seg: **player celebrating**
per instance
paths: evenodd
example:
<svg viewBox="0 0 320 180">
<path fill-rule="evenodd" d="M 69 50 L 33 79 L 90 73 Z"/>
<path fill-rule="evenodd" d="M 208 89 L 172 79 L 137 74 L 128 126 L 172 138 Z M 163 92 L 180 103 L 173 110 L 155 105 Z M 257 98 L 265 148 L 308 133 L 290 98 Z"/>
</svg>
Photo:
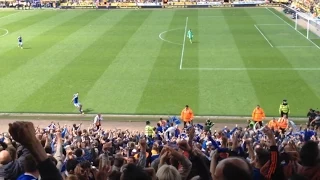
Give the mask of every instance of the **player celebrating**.
<svg viewBox="0 0 320 180">
<path fill-rule="evenodd" d="M 73 97 L 71 101 L 72 102 L 74 103 L 74 106 L 78 108 L 81 114 L 85 114 L 84 113 L 82 109 L 82 106 L 79 101 L 79 94 L 77 91 L 77 93 L 73 95 Z"/>
<path fill-rule="evenodd" d="M 18 48 L 19 46 L 22 50 L 23 48 L 23 44 L 21 35 L 17 38 L 18 40 Z"/>
<path fill-rule="evenodd" d="M 189 38 L 191 44 L 192 44 L 193 34 L 190 28 L 187 33 L 187 37 Z"/>
</svg>

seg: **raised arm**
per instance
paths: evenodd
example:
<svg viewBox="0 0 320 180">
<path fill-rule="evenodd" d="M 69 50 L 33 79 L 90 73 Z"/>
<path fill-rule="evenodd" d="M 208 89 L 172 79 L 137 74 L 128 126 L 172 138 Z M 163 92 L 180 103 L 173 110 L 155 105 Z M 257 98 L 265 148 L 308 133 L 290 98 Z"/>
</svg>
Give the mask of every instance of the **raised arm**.
<svg viewBox="0 0 320 180">
<path fill-rule="evenodd" d="M 144 139 L 140 139 L 140 154 L 139 159 L 137 165 L 143 168 L 147 167 L 146 166 L 146 140 Z"/>
<path fill-rule="evenodd" d="M 38 169 L 40 173 L 41 179 L 48 180 L 62 180 L 62 175 L 61 177 L 60 173 L 53 163 L 48 157 L 44 149 L 41 144 L 37 139 L 35 136 L 35 132 L 33 124 L 30 122 L 14 122 L 13 124 L 9 123 L 9 131 L 14 140 L 15 140 L 26 147 L 30 152 L 37 162 L 38 164 Z"/>
<path fill-rule="evenodd" d="M 63 163 L 63 159 L 62 144 L 62 140 L 61 133 L 58 131 L 56 134 L 56 141 L 57 145 L 56 150 L 54 156 L 54 157 L 58 162 L 56 166 L 58 170 L 61 170 Z"/>
<path fill-rule="evenodd" d="M 270 142 L 270 159 L 268 163 L 262 168 L 260 169 L 265 169 L 265 171 L 263 171 L 268 173 L 264 174 L 265 178 L 270 179 L 276 179 L 280 177 L 275 177 L 276 173 L 277 170 L 281 170 L 280 165 L 278 149 L 276 145 L 276 143 L 274 135 L 271 129 L 266 126 L 263 130 L 264 132 L 267 136 Z M 265 167 L 266 166 L 268 167 Z"/>
<path fill-rule="evenodd" d="M 187 179 L 188 176 L 191 170 L 192 166 L 192 164 L 190 160 L 188 159 L 182 154 L 175 150 L 170 148 L 171 155 L 174 157 L 181 163 L 182 167 L 183 168 L 179 169 L 179 172 L 181 176 L 181 179 L 183 180 Z"/>
</svg>

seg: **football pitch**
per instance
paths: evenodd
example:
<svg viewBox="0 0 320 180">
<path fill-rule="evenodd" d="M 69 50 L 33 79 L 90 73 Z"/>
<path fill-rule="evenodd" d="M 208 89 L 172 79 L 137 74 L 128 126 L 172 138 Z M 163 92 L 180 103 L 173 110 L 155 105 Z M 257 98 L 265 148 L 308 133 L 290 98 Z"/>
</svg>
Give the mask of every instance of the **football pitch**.
<svg viewBox="0 0 320 180">
<path fill-rule="evenodd" d="M 191 107 L 196 115 L 250 115 L 255 105 L 260 104 L 268 116 L 278 115 L 279 104 L 286 98 L 289 102 L 292 116 L 305 116 L 308 108 L 317 108 L 320 100 L 320 41 L 310 41 L 293 28 L 294 22 L 279 12 L 271 8 L 233 8 L 227 9 L 140 10 L 41 10 L 19 11 L 0 11 L 0 112 L 78 113 L 71 101 L 73 93 L 79 92 L 80 101 L 87 113 L 140 114 L 179 114 L 182 108 L 187 104 Z M 194 32 L 194 41 L 192 45 L 186 37 L 186 31 L 190 29 Z M 24 41 L 24 49 L 17 48 L 17 38 L 20 34 Z"/>
</svg>

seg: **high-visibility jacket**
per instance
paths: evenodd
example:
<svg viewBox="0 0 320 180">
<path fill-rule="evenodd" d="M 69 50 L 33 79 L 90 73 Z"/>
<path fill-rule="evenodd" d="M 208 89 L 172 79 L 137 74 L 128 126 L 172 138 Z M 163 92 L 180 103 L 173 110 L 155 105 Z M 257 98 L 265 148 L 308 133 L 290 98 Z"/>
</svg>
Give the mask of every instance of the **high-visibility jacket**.
<svg viewBox="0 0 320 180">
<path fill-rule="evenodd" d="M 264 117 L 265 119 L 265 114 L 263 109 L 261 108 L 255 108 L 252 113 L 252 119 L 255 121 L 262 121 L 263 119 Z"/>
<path fill-rule="evenodd" d="M 145 126 L 145 135 L 148 136 L 152 136 L 153 134 L 153 127 L 149 125 Z"/>
<path fill-rule="evenodd" d="M 188 122 L 192 120 L 193 120 L 194 115 L 192 110 L 189 108 L 188 109 L 184 108 L 181 112 L 181 118 L 184 122 Z"/>
<path fill-rule="evenodd" d="M 278 127 L 281 128 L 286 129 L 288 126 L 288 119 L 286 118 L 281 117 L 280 119 L 279 117 L 278 123 Z"/>
<path fill-rule="evenodd" d="M 280 104 L 279 111 L 279 115 L 281 112 L 286 113 L 290 113 L 290 109 L 288 104 L 286 105 Z"/>
<path fill-rule="evenodd" d="M 279 126 L 279 124 L 276 120 L 274 121 L 275 120 L 270 120 L 268 124 L 268 126 L 271 130 L 273 127 L 274 130 L 278 130 Z"/>
</svg>

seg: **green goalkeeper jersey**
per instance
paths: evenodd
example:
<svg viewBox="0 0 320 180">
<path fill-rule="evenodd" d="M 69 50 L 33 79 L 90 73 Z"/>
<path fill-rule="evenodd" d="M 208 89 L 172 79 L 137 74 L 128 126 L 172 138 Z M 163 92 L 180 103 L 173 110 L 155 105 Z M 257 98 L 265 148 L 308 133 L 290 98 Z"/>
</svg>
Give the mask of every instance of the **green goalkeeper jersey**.
<svg viewBox="0 0 320 180">
<path fill-rule="evenodd" d="M 187 33 L 187 37 L 190 39 L 194 38 L 193 37 L 193 34 L 191 30 L 190 29 Z"/>
</svg>

